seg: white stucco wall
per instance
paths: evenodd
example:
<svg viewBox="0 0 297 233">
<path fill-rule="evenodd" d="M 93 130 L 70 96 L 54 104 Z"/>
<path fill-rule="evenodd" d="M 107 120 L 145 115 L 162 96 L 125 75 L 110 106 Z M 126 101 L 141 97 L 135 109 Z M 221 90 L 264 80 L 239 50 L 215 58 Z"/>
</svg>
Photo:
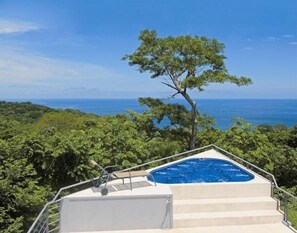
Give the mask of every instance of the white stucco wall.
<svg viewBox="0 0 297 233">
<path fill-rule="evenodd" d="M 171 192 L 165 195 L 163 194 L 159 195 L 119 196 L 91 197 L 78 197 L 80 198 L 67 197 L 63 200 L 61 208 L 61 232 L 99 231 L 110 230 L 121 230 L 144 229 L 153 229 L 172 228 L 173 217 L 172 202 L 172 195 Z"/>
</svg>

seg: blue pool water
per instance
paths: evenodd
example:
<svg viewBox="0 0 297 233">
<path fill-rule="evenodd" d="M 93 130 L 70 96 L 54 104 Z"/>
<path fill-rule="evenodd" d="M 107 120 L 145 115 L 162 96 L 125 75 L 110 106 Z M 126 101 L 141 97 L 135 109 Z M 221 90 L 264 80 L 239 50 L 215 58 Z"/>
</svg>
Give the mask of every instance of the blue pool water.
<svg viewBox="0 0 297 233">
<path fill-rule="evenodd" d="M 255 176 L 251 174 L 230 162 L 225 160 L 219 159 L 206 158 L 204 159 L 195 158 L 193 159 L 189 159 L 164 167 L 154 170 L 150 173 L 154 178 L 157 183 L 171 184 L 188 183 L 202 183 L 225 182 L 242 182 L 252 180 Z M 152 181 L 152 177 L 148 179 Z"/>
</svg>

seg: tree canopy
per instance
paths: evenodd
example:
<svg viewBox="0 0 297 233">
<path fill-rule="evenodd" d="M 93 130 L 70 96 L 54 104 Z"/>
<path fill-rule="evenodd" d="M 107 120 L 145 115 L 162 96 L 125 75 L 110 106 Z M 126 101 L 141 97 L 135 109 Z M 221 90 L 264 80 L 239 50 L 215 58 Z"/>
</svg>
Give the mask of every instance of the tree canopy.
<svg viewBox="0 0 297 233">
<path fill-rule="evenodd" d="M 186 94 L 188 89 L 196 88 L 202 92 L 209 83 L 221 83 L 229 81 L 238 85 L 246 85 L 251 83 L 251 79 L 246 77 L 237 77 L 229 74 L 225 66 L 224 61 L 226 57 L 223 55 L 224 45 L 215 39 L 210 39 L 206 37 L 190 36 L 183 36 L 159 38 L 156 31 L 143 30 L 139 35 L 140 45 L 133 54 L 124 56 L 126 57 L 123 58 L 129 60 L 129 65 L 137 65 L 141 73 L 147 71 L 151 73 L 151 78 L 155 78 L 163 76 L 168 76 L 174 85 L 169 86 L 181 94 Z"/>
</svg>

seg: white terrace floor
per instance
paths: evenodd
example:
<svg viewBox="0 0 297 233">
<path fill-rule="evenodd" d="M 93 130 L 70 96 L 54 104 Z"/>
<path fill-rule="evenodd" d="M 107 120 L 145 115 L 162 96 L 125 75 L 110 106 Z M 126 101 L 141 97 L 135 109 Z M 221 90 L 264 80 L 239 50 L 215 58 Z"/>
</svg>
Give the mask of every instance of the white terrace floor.
<svg viewBox="0 0 297 233">
<path fill-rule="evenodd" d="M 292 231 L 281 223 L 277 223 L 275 224 L 268 224 L 246 225 L 242 225 L 226 226 L 208 227 L 204 227 L 182 228 L 175 228 L 168 230 L 155 229 L 141 230 L 132 230 L 112 231 L 99 231 L 97 232 L 93 231 L 92 233 L 167 233 L 165 232 L 172 233 L 290 233 L 294 232 Z M 89 233 L 91 232 L 78 232 L 81 233 Z"/>
<path fill-rule="evenodd" d="M 81 232 L 132 233 L 162 233 L 166 232 L 175 233 L 260 233 L 289 233 L 293 232 L 282 223 L 282 215 L 277 209 L 277 202 L 270 197 L 271 187 L 268 181 L 249 170 L 256 177 L 252 180 L 245 182 L 186 184 L 175 184 L 171 185 L 159 184 L 155 185 L 144 178 L 133 178 L 133 191 L 129 190 L 129 180 L 125 181 L 125 185 L 119 180 L 109 183 L 109 192 L 107 196 L 102 196 L 99 189 L 91 188 L 70 195 L 65 198 L 61 212 L 61 232 Z M 232 161 L 220 153 L 212 149 L 190 157 L 207 158 L 217 158 Z M 139 229 L 142 228 L 166 228 L 173 225 L 172 229 Z M 118 230 L 127 228 L 131 230 Z M 63 224 L 68 227 L 63 228 Z M 161 222 L 157 221 L 161 218 Z"/>
</svg>

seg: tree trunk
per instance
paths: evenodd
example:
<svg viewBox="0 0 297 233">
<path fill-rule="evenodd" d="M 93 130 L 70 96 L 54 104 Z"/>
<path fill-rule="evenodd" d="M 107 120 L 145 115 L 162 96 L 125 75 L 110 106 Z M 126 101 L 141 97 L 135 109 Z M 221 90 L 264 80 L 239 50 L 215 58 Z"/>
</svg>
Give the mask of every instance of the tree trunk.
<svg viewBox="0 0 297 233">
<path fill-rule="evenodd" d="M 189 95 L 185 92 L 182 93 L 183 96 L 191 106 L 191 134 L 190 138 L 189 147 L 190 150 L 195 149 L 196 139 L 197 133 L 196 110 L 196 105 L 195 101 L 191 99 Z"/>
<path fill-rule="evenodd" d="M 196 105 L 195 101 L 191 99 L 191 98 L 186 91 L 186 89 L 181 87 L 183 86 L 179 83 L 177 78 L 176 78 L 168 72 L 170 77 L 173 82 L 175 87 L 174 87 L 170 85 L 166 84 L 167 85 L 174 89 L 183 96 L 186 100 L 191 106 L 191 134 L 190 138 L 189 147 L 190 150 L 195 149 L 195 145 L 197 133 L 196 116 Z"/>
<path fill-rule="evenodd" d="M 190 101 L 192 102 L 190 103 L 192 108 L 191 111 L 191 123 L 192 125 L 190 142 L 189 147 L 190 150 L 195 149 L 196 138 L 197 134 L 196 117 L 196 103 L 194 101 Z"/>
</svg>

